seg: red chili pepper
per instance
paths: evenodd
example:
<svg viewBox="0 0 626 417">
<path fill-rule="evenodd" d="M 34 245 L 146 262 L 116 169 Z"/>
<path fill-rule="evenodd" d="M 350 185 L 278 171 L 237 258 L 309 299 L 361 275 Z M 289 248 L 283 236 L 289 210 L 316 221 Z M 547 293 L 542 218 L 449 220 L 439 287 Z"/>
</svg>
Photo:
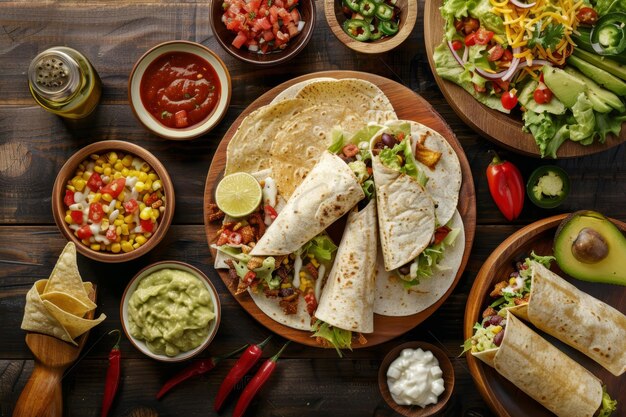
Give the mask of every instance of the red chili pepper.
<svg viewBox="0 0 626 417">
<path fill-rule="evenodd" d="M 109 354 L 109 362 L 107 370 L 102 406 L 101 417 L 106 417 L 108 414 L 115 397 L 119 385 L 121 366 L 121 352 L 119 349 L 119 345 L 121 337 L 121 333 L 118 329 L 114 329 L 107 334 L 110 335 L 117 333 L 118 338 L 115 344 Z"/>
<path fill-rule="evenodd" d="M 494 151 L 494 156 L 486 171 L 490 192 L 494 201 L 507 220 L 511 221 L 517 218 L 520 214 L 522 210 L 524 202 L 524 186 L 522 176 L 517 167 L 510 162 L 501 160 Z"/>
<path fill-rule="evenodd" d="M 263 348 L 272 337 L 271 335 L 260 343 L 250 345 L 233 366 L 223 381 L 216 396 L 214 404 L 214 410 L 219 411 L 228 396 L 235 386 L 258 361 L 261 357 Z"/>
<path fill-rule="evenodd" d="M 183 370 L 167 381 L 165 383 L 156 395 L 157 400 L 161 398 L 173 388 L 188 379 L 198 375 L 201 375 L 213 369 L 222 359 L 226 359 L 239 353 L 248 347 L 247 344 L 224 356 L 211 357 L 207 359 L 198 360 Z"/>
<path fill-rule="evenodd" d="M 276 355 L 266 360 L 245 388 L 237 403 L 233 413 L 233 417 L 242 417 L 252 400 L 260 389 L 270 377 L 274 371 L 279 357 L 290 342 L 288 341 L 278 352 Z"/>
</svg>

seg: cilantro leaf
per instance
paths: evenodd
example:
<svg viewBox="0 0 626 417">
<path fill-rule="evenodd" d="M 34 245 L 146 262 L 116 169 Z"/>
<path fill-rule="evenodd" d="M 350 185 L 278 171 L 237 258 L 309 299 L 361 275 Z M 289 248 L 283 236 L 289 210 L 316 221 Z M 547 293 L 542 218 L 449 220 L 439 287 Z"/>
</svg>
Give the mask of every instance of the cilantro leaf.
<svg viewBox="0 0 626 417">
<path fill-rule="evenodd" d="M 540 46 L 546 49 L 554 49 L 562 39 L 564 35 L 564 27 L 561 25 L 557 25 L 553 23 L 548 24 L 542 31 L 541 29 L 542 25 L 542 21 L 538 21 L 536 25 L 534 36 L 529 40 L 528 45 L 531 49 L 536 46 Z"/>
</svg>

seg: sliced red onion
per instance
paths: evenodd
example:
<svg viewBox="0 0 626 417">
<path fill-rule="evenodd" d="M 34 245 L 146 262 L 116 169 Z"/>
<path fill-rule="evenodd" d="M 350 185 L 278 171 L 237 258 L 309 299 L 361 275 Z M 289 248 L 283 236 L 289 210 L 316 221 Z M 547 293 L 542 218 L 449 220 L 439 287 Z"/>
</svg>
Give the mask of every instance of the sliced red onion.
<svg viewBox="0 0 626 417">
<path fill-rule="evenodd" d="M 530 3 L 525 3 L 521 2 L 518 0 L 510 0 L 516 7 L 525 9 L 530 8 L 536 5 L 536 2 Z"/>
<path fill-rule="evenodd" d="M 455 50 L 451 41 L 448 41 L 447 44 L 452 54 L 455 59 L 459 64 L 459 65 L 464 66 L 465 62 L 459 56 L 456 50 Z"/>
<path fill-rule="evenodd" d="M 491 80 L 500 79 L 510 70 L 508 69 L 495 73 L 491 73 L 484 70 L 480 68 L 476 68 L 476 72 L 482 76 L 482 77 Z"/>
<path fill-rule="evenodd" d="M 514 57 L 509 68 L 502 78 L 503 81 L 507 81 L 509 79 L 514 75 L 517 70 L 518 66 L 520 62 L 520 58 Z M 520 53 L 521 49 L 520 47 L 515 47 L 517 48 L 513 48 L 513 55 Z"/>
<path fill-rule="evenodd" d="M 463 62 L 467 62 L 467 60 L 469 56 L 469 47 L 467 46 L 464 47 L 464 52 L 462 58 Z"/>
</svg>

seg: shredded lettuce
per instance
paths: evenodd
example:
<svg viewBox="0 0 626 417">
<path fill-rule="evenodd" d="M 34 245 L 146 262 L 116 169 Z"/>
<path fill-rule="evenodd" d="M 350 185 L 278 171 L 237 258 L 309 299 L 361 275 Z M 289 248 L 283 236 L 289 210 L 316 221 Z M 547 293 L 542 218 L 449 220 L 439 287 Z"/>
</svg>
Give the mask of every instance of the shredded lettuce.
<svg viewBox="0 0 626 417">
<path fill-rule="evenodd" d="M 311 240 L 305 244 L 298 250 L 298 254 L 305 256 L 311 253 L 318 261 L 327 262 L 332 261 L 333 254 L 337 249 L 337 247 L 327 235 L 322 234 L 315 237 Z"/>
<path fill-rule="evenodd" d="M 460 19 L 469 15 L 475 18 L 479 19 L 481 26 L 500 35 L 505 39 L 504 24 L 502 19 L 497 15 L 491 11 L 492 7 L 489 0 L 445 0 L 443 5 L 440 9 L 443 18 L 447 21 L 446 28 L 446 38 L 452 40 L 457 34 L 454 24 L 455 19 Z"/>
<path fill-rule="evenodd" d="M 320 337 L 328 341 L 336 350 L 340 358 L 343 356 L 341 349 L 347 349 L 352 350 L 351 344 L 352 340 L 352 331 L 341 329 L 330 325 L 318 319 L 312 326 L 312 331 L 315 333 L 310 337 Z"/>
<path fill-rule="evenodd" d="M 417 180 L 422 186 L 425 186 L 428 180 L 427 176 L 418 168 L 412 152 L 410 137 L 407 137 L 392 148 L 386 148 L 382 150 L 379 155 L 381 161 L 385 166 L 410 176 Z M 404 165 L 401 165 L 398 155 L 402 156 L 404 161 Z"/>
<path fill-rule="evenodd" d="M 226 244 L 221 246 L 213 245 L 211 246 L 217 250 L 217 251 L 221 252 L 238 261 L 244 262 L 246 263 L 250 260 L 251 256 L 242 252 L 240 247 L 234 247 Z"/>
<path fill-rule="evenodd" d="M 370 201 L 373 197 L 375 193 L 375 187 L 373 179 L 369 179 L 362 183 L 362 188 L 366 196 L 367 201 Z"/>
<path fill-rule="evenodd" d="M 597 414 L 597 417 L 609 417 L 617 408 L 617 401 L 612 399 L 606 390 L 606 386 L 603 386 L 603 394 L 602 399 L 601 406 Z"/>
<path fill-rule="evenodd" d="M 262 265 L 260 267 L 253 269 L 256 274 L 259 281 L 264 281 L 270 289 L 276 289 L 280 287 L 280 277 L 273 277 L 272 275 L 275 269 L 275 258 L 271 257 L 266 257 L 263 261 Z M 243 279 L 248 272 L 247 262 L 241 261 L 235 261 L 233 265 L 240 279 Z"/>
<path fill-rule="evenodd" d="M 367 180 L 370 176 L 367 170 L 366 164 L 362 161 L 359 160 L 351 162 L 347 164 L 356 176 L 359 183 L 361 184 Z"/>
<path fill-rule="evenodd" d="M 344 145 L 345 139 L 342 131 L 336 128 L 335 128 L 331 131 L 332 143 L 331 145 L 328 149 L 328 151 L 335 154 L 339 153 L 342 149 Z"/>
</svg>

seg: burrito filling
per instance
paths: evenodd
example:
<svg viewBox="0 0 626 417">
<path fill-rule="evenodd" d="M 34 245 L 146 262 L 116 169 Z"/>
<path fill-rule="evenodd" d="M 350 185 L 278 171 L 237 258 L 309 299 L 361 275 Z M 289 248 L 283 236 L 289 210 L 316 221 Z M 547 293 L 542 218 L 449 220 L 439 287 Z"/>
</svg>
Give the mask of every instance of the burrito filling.
<svg viewBox="0 0 626 417">
<path fill-rule="evenodd" d="M 506 325 L 506 319 L 502 316 L 496 313 L 495 315 L 485 316 L 481 323 L 476 323 L 474 327 L 474 335 L 469 339 L 464 342 L 462 355 L 463 354 L 468 351 L 475 353 L 497 348 L 501 345 L 504 336 Z"/>
</svg>

